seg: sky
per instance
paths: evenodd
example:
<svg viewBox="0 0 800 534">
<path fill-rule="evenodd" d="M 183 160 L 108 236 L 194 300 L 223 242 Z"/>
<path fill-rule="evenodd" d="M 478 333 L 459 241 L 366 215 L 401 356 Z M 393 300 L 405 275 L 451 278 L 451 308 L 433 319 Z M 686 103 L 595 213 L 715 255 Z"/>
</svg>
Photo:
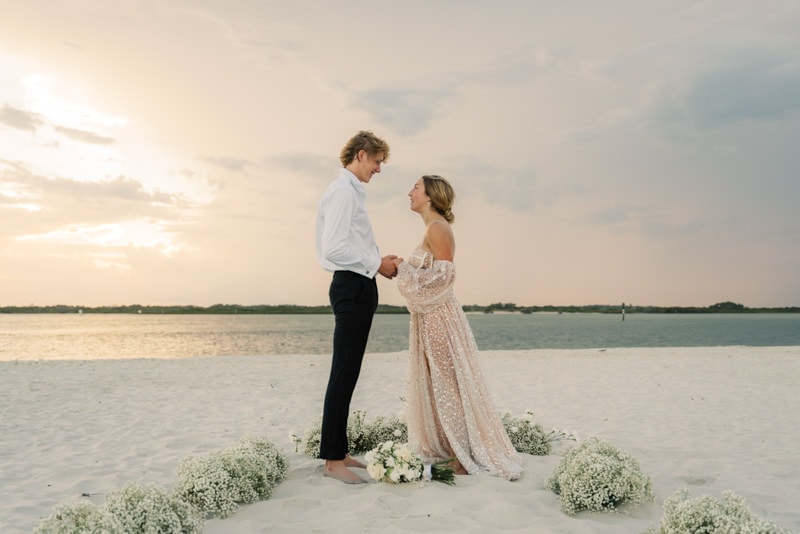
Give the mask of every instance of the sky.
<svg viewBox="0 0 800 534">
<path fill-rule="evenodd" d="M 223 0 L 0 0 L 0 306 L 104 305 L 326 304 L 330 275 L 319 266 L 314 253 L 314 214 L 325 187 L 338 175 L 340 149 L 358 130 L 370 130 L 390 143 L 389 161 L 367 186 L 368 209 L 381 253 L 406 256 L 419 244 L 425 226 L 409 207 L 407 193 L 423 173 L 447 177 L 455 188 L 456 294 L 462 304 L 514 303 L 520 306 L 614 304 L 702 307 L 729 300 L 752 307 L 799 306 L 800 297 L 800 4 L 796 1 L 541 1 L 407 0 L 402 2 Z M 379 277 L 380 302 L 404 304 L 393 282 Z"/>
</svg>

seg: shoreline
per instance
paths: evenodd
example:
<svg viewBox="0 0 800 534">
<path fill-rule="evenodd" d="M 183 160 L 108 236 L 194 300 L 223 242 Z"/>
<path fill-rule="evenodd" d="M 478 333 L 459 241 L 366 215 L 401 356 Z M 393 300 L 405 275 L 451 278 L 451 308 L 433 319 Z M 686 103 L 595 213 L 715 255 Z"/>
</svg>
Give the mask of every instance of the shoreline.
<svg viewBox="0 0 800 534">
<path fill-rule="evenodd" d="M 684 486 L 695 496 L 730 490 L 744 497 L 753 512 L 794 531 L 800 530 L 800 460 L 795 451 L 800 434 L 795 415 L 800 409 L 795 380 L 800 376 L 800 347 L 729 347 L 544 349 L 481 352 L 481 360 L 498 411 L 518 416 L 529 410 L 546 429 L 554 427 L 608 440 L 634 456 L 653 481 L 656 502 L 612 514 L 582 513 L 570 518 L 561 512 L 555 495 L 544 489 L 544 480 L 559 462 L 562 444 L 549 457 L 526 456 L 524 477 L 516 483 L 484 476 L 459 477 L 456 487 L 432 484 L 423 487 L 372 483 L 354 488 L 320 476 L 321 462 L 296 453 L 291 434 L 301 434 L 319 420 L 330 361 L 328 355 L 218 356 L 175 359 L 0 361 L 4 385 L 0 406 L 6 428 L 0 438 L 0 531 L 29 531 L 58 504 L 88 497 L 94 502 L 132 482 L 172 486 L 179 460 L 228 447 L 244 436 L 265 436 L 289 456 L 289 474 L 270 500 L 244 506 L 230 518 L 207 520 L 205 532 L 247 532 L 275 529 L 285 532 L 325 531 L 330 525 L 361 532 L 505 531 L 512 532 L 642 532 L 661 518 L 663 501 Z M 403 412 L 406 352 L 367 354 L 350 409 L 364 411 L 368 420 Z"/>
</svg>

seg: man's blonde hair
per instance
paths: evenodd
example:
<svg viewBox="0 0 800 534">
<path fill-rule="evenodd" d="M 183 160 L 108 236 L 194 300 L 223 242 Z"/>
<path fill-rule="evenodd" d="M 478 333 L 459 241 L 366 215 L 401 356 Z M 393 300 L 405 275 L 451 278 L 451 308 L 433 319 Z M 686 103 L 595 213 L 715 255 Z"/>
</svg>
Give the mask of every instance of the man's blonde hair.
<svg viewBox="0 0 800 534">
<path fill-rule="evenodd" d="M 359 151 L 364 150 L 368 155 L 373 156 L 383 152 L 383 163 L 387 162 L 389 157 L 389 147 L 388 143 L 375 135 L 370 131 L 360 131 L 350 139 L 341 151 L 340 158 L 343 167 L 345 167 L 354 161 Z"/>
</svg>

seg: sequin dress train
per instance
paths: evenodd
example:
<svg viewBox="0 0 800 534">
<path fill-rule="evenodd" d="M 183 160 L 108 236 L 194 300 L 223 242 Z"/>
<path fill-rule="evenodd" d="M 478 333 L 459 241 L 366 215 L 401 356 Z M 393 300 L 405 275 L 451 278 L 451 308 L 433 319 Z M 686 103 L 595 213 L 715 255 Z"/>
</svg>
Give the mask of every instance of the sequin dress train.
<svg viewBox="0 0 800 534">
<path fill-rule="evenodd" d="M 467 319 L 454 294 L 455 268 L 453 262 L 434 259 L 429 252 L 418 249 L 398 269 L 397 284 L 410 312 L 409 361 L 407 399 L 407 419 L 410 444 L 425 458 L 431 461 L 455 456 L 469 474 L 487 473 L 513 480 L 522 475 L 521 457 L 511 443 L 495 408 L 480 365 L 477 346 Z"/>
</svg>

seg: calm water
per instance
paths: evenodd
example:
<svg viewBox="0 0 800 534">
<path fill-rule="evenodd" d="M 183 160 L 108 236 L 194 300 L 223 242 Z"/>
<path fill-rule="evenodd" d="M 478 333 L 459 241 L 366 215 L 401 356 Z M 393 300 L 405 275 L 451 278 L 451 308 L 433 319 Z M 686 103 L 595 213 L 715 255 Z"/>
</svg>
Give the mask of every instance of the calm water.
<svg viewBox="0 0 800 534">
<path fill-rule="evenodd" d="M 47 359 L 88 359 L 173 358 L 204 356 L 290 354 L 325 354 L 330 352 L 333 315 L 228 315 L 0 314 L 0 361 Z M 469 318 L 480 350 L 514 350 L 544 348 L 580 348 L 743 345 L 748 346 L 771 346 L 800 345 L 800 314 L 705 314 L 681 315 L 628 314 L 624 322 L 619 315 L 586 314 L 469 314 Z M 369 352 L 392 352 L 406 350 L 408 346 L 408 315 L 376 315 L 368 348 Z"/>
</svg>

